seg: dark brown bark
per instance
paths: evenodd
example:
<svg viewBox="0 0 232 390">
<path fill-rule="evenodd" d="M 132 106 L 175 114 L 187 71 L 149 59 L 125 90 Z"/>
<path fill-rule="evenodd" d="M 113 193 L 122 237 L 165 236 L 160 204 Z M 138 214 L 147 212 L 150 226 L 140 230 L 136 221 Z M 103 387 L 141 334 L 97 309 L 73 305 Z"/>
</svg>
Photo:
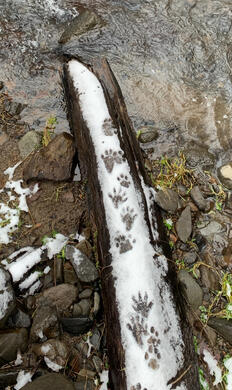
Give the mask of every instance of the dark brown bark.
<svg viewBox="0 0 232 390">
<path fill-rule="evenodd" d="M 110 245 L 101 190 L 98 180 L 96 158 L 89 131 L 83 119 L 76 93 L 66 63 L 64 69 L 64 83 L 68 108 L 68 117 L 71 129 L 76 141 L 79 162 L 82 175 L 88 179 L 90 209 L 98 232 L 98 248 L 99 260 L 103 269 L 101 276 L 105 315 L 106 319 L 108 352 L 110 361 L 110 390 L 127 390 L 124 366 L 124 353 L 120 337 L 120 326 L 113 278 L 111 274 L 111 256 L 108 249 Z M 102 86 L 110 114 L 115 125 L 122 149 L 130 167 L 130 171 L 136 188 L 140 192 L 144 206 L 144 215 L 149 230 L 151 243 L 155 244 L 149 219 L 147 205 L 140 178 L 141 176 L 146 184 L 151 185 L 146 173 L 142 156 L 124 101 L 120 88 L 106 60 L 99 60 L 89 67 L 98 78 Z M 200 389 L 198 378 L 197 362 L 194 350 L 192 333 L 183 310 L 182 298 L 179 294 L 174 270 L 170 267 L 167 282 L 171 287 L 177 304 L 177 309 L 180 315 L 183 336 L 185 344 L 185 363 L 182 369 L 171 382 L 175 382 L 173 389 L 183 382 L 177 380 L 183 373 L 187 390 L 196 390 Z M 158 224 L 160 232 L 160 244 L 166 241 L 157 206 L 154 204 L 153 217 Z M 170 259 L 170 254 L 166 246 L 162 244 L 165 253 Z"/>
</svg>

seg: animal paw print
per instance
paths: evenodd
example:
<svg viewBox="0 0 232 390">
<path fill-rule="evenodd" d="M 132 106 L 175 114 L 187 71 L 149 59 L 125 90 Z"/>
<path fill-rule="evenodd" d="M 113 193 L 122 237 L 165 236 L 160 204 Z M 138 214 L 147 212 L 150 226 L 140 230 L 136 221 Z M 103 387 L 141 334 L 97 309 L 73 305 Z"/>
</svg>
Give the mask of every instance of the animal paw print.
<svg viewBox="0 0 232 390">
<path fill-rule="evenodd" d="M 115 128 L 113 123 L 111 119 L 105 119 L 103 125 L 103 130 L 105 135 L 108 136 L 113 136 L 116 132 L 117 134 L 117 129 Z"/>
<path fill-rule="evenodd" d="M 161 356 L 159 348 L 160 342 L 159 335 L 157 331 L 155 331 L 154 327 L 151 327 L 150 330 L 150 336 L 147 340 L 147 342 L 148 348 L 146 353 L 145 354 L 145 360 L 148 360 L 148 366 L 154 370 L 158 368 L 159 368 L 158 360 L 162 359 L 161 358 Z M 149 356 L 153 355 L 152 356 L 152 357 Z M 155 354 L 155 358 L 154 356 Z"/>
<path fill-rule="evenodd" d="M 135 296 L 132 297 L 132 299 L 134 303 L 134 305 L 132 306 L 135 311 L 135 312 L 140 313 L 143 317 L 147 318 L 150 311 L 153 305 L 153 303 L 152 301 L 148 302 L 148 295 L 146 291 L 143 298 L 140 292 L 138 294 L 138 298 L 135 298 Z"/>
<path fill-rule="evenodd" d="M 117 176 L 117 180 L 121 183 L 119 184 L 124 187 L 129 188 L 130 184 L 130 182 L 127 176 L 123 174 L 121 174 L 118 178 Z"/>
<path fill-rule="evenodd" d="M 131 386 L 130 389 L 131 390 L 147 390 L 147 388 L 142 388 L 141 384 L 139 383 L 138 382 L 135 386 Z"/>
<path fill-rule="evenodd" d="M 123 203 L 127 200 L 126 193 L 121 191 L 123 190 L 120 187 L 118 191 L 114 188 L 113 190 L 113 194 L 111 193 L 108 194 L 108 196 L 112 199 L 113 205 L 114 203 L 115 208 L 118 208 L 119 204 Z"/>
<path fill-rule="evenodd" d="M 148 335 L 147 325 L 145 322 L 144 318 L 138 315 L 131 317 L 131 323 L 129 324 L 127 324 L 127 328 L 131 331 L 133 336 L 138 344 L 141 346 L 143 345 L 143 337 Z"/>
<path fill-rule="evenodd" d="M 101 157 L 103 160 L 106 168 L 109 173 L 111 173 L 115 164 L 121 164 L 124 160 L 122 151 L 114 151 L 111 149 L 107 150 L 101 156 Z"/>
<path fill-rule="evenodd" d="M 126 208 L 123 208 L 121 216 L 122 222 L 125 223 L 127 232 L 128 231 L 131 230 L 132 226 L 137 215 L 137 214 L 134 213 L 134 209 L 129 207 Z"/>
<path fill-rule="evenodd" d="M 133 247 L 131 243 L 130 235 L 129 238 L 124 235 L 120 235 L 115 238 L 116 247 L 119 248 L 119 253 L 121 254 L 126 252 L 132 249 Z M 136 240 L 132 240 L 132 243 L 136 242 L 134 241 Z"/>
</svg>

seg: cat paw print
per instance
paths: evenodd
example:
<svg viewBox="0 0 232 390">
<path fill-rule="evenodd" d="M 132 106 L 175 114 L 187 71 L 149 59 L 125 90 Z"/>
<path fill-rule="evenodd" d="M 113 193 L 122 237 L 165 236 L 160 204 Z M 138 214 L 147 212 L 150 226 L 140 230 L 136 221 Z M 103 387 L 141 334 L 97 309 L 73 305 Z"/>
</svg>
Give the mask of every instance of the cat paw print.
<svg viewBox="0 0 232 390">
<path fill-rule="evenodd" d="M 119 174 L 121 175 L 117 177 L 118 182 L 119 180 L 120 185 L 124 187 L 129 188 L 130 184 L 130 180 L 129 180 L 128 176 L 127 176 L 123 174 Z"/>
<path fill-rule="evenodd" d="M 153 306 L 153 302 L 148 300 L 148 295 L 146 291 L 143 297 L 139 291 L 137 299 L 134 295 L 132 298 L 132 299 L 134 303 L 132 306 L 136 313 L 140 313 L 143 317 L 147 318 L 152 307 Z M 152 327 L 151 329 L 153 329 Z"/>
<path fill-rule="evenodd" d="M 148 339 L 147 340 L 147 344 L 148 348 L 145 354 L 145 360 L 149 361 L 148 362 L 148 366 L 153 369 L 155 370 L 155 369 L 159 368 L 158 360 L 162 359 L 161 358 L 160 349 L 159 351 L 160 341 L 158 332 L 153 328 L 155 327 L 151 327 L 150 330 L 150 335 Z"/>
<path fill-rule="evenodd" d="M 123 154 L 122 151 L 114 151 L 111 149 L 107 150 L 105 150 L 104 154 L 101 155 L 101 157 L 103 161 L 108 172 L 111 173 L 113 169 L 115 164 L 121 164 L 121 163 L 126 160 L 123 158 Z"/>
<path fill-rule="evenodd" d="M 136 243 L 135 242 L 134 238 L 132 241 L 131 236 L 128 236 L 128 237 L 124 235 L 118 235 L 115 239 L 115 243 L 117 248 L 119 248 L 119 253 L 121 254 L 126 252 L 132 249 L 133 249 L 132 243 Z"/>
<path fill-rule="evenodd" d="M 105 135 L 108 136 L 112 136 L 117 133 L 117 130 L 114 125 L 112 120 L 109 118 L 110 119 L 105 119 L 103 123 L 103 130 Z"/>
<path fill-rule="evenodd" d="M 125 202 L 126 202 L 127 199 L 125 191 L 124 193 L 120 187 L 119 190 L 116 190 L 114 187 L 113 192 L 114 193 L 109 193 L 108 195 L 112 200 L 113 203 L 116 209 L 119 205 Z"/>
<path fill-rule="evenodd" d="M 123 208 L 121 215 L 121 219 L 124 224 L 126 225 L 126 229 L 127 231 L 131 230 L 133 224 L 135 219 L 137 216 L 138 215 L 134 213 L 134 209 L 129 207 L 125 207 L 127 208 Z"/>
<path fill-rule="evenodd" d="M 144 336 L 147 336 L 148 334 L 148 327 L 145 321 L 141 316 L 137 315 L 136 316 L 132 316 L 130 320 L 130 323 L 127 324 L 127 328 L 131 331 L 133 336 L 138 344 L 141 346 L 142 346 L 144 342 L 143 343 Z"/>
<path fill-rule="evenodd" d="M 130 387 L 130 390 L 147 390 L 147 388 L 142 388 L 142 385 L 139 383 L 138 383 L 135 385 Z"/>
</svg>

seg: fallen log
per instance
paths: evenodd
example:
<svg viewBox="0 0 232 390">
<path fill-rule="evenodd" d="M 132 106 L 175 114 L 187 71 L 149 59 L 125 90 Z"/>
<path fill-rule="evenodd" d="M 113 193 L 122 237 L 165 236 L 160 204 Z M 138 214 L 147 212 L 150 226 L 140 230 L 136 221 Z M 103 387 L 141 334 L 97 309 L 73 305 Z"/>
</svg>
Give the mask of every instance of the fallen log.
<svg viewBox="0 0 232 390">
<path fill-rule="evenodd" d="M 162 390 L 175 389 L 200 390 L 197 365 L 191 330 L 186 322 L 181 299 L 176 288 L 175 274 L 165 256 L 166 250 L 161 246 L 162 236 L 159 212 L 155 203 L 155 192 L 151 187 L 145 171 L 143 160 L 126 108 L 120 88 L 107 62 L 103 60 L 88 67 L 76 60 L 72 60 L 64 65 L 64 81 L 70 126 L 76 140 L 81 173 L 88 179 L 90 209 L 98 231 L 98 253 L 101 266 L 102 292 L 106 320 L 108 352 L 110 363 L 110 390 Z"/>
</svg>

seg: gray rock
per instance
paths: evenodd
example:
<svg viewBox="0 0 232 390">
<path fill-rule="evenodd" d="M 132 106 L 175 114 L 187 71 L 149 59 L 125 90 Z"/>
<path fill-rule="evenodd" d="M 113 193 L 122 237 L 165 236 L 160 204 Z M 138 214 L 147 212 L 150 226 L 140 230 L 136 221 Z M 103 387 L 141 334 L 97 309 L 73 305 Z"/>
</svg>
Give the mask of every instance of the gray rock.
<svg viewBox="0 0 232 390">
<path fill-rule="evenodd" d="M 74 269 L 70 263 L 66 263 L 64 267 L 64 282 L 70 284 L 74 284 L 74 285 L 78 284 L 78 279 L 76 273 Z M 68 266 L 70 267 L 67 267 Z"/>
<path fill-rule="evenodd" d="M 1 267 L 0 268 L 0 329 L 3 328 L 8 318 L 13 311 L 15 307 L 15 297 L 13 289 L 11 283 L 11 277 L 9 273 Z"/>
<path fill-rule="evenodd" d="M 69 354 L 69 349 L 67 345 L 64 341 L 56 339 L 51 339 L 41 344 L 33 344 L 32 347 L 32 351 L 38 356 L 45 356 L 43 357 L 50 359 L 48 360 L 62 367 L 66 365 Z M 46 359 L 45 360 L 46 363 Z"/>
<path fill-rule="evenodd" d="M 18 115 L 21 113 L 25 106 L 23 104 L 19 103 L 13 101 L 5 100 L 4 105 L 5 110 L 13 116 Z"/>
<path fill-rule="evenodd" d="M 217 173 L 218 171 L 218 176 L 222 184 L 226 187 L 231 190 L 232 188 L 232 162 L 228 162 L 228 163 L 219 167 Z"/>
<path fill-rule="evenodd" d="M 182 212 L 176 224 L 176 228 L 178 236 L 183 243 L 187 242 L 192 232 L 192 226 L 191 211 L 190 206 L 187 206 Z"/>
<path fill-rule="evenodd" d="M 175 213 L 177 209 L 181 207 L 183 205 L 182 204 L 181 200 L 176 192 L 170 189 L 164 189 L 166 190 L 161 190 L 156 194 L 156 198 L 155 199 L 158 205 L 164 210 L 170 213 Z"/>
<path fill-rule="evenodd" d="M 17 311 L 11 315 L 11 316 L 8 321 L 8 325 L 9 327 L 20 328 L 26 328 L 30 327 L 31 323 L 31 320 L 29 315 L 21 310 L 22 309 L 17 309 Z"/>
<path fill-rule="evenodd" d="M 79 294 L 79 298 L 81 299 L 86 298 L 84 299 L 89 298 L 90 298 L 92 294 L 92 290 L 90 289 L 85 289 Z"/>
<path fill-rule="evenodd" d="M 46 302 L 55 307 L 57 310 L 59 314 L 63 313 L 69 309 L 69 308 L 72 304 L 77 298 L 78 292 L 78 288 L 73 285 L 64 283 L 48 289 L 43 292 L 41 296 L 37 299 L 37 305 L 41 305 L 45 302 Z"/>
<path fill-rule="evenodd" d="M 17 381 L 17 377 L 20 370 L 18 369 L 20 368 L 13 368 L 9 369 L 5 369 L 0 371 L 0 389 L 5 389 L 9 386 L 14 386 Z"/>
<path fill-rule="evenodd" d="M 200 210 L 205 211 L 207 211 L 209 208 L 209 204 L 206 199 L 205 200 L 198 186 L 194 186 L 191 191 L 190 194 L 193 200 Z"/>
<path fill-rule="evenodd" d="M 88 317 L 90 313 L 91 307 L 91 301 L 88 299 L 83 299 L 78 303 L 73 305 L 73 317 L 86 316 Z"/>
<path fill-rule="evenodd" d="M 92 247 L 88 241 L 87 240 L 83 240 L 79 242 L 76 246 L 77 250 L 78 249 L 88 257 L 90 257 L 92 253 Z"/>
<path fill-rule="evenodd" d="M 15 360 L 17 356 L 17 351 L 19 350 L 24 353 L 26 349 L 28 344 L 28 334 L 26 329 L 24 328 L 20 328 L 22 329 L 12 330 L 8 330 L 3 333 L 0 334 L 0 364 L 1 366 L 7 363 L 8 362 Z"/>
<path fill-rule="evenodd" d="M 93 363 L 95 368 L 98 373 L 102 372 L 102 370 L 104 366 L 102 360 L 98 357 L 100 356 L 94 355 L 92 358 Z"/>
<path fill-rule="evenodd" d="M 183 293 L 185 297 L 188 302 L 195 310 L 199 308 L 199 307 L 202 303 L 203 297 L 203 292 L 201 288 L 192 276 L 185 270 L 180 270 L 177 276 L 178 280 L 181 285 Z"/>
<path fill-rule="evenodd" d="M 221 233 L 223 230 L 222 225 L 216 221 L 211 221 L 207 226 L 201 229 L 200 230 L 200 231 L 203 236 L 207 236 L 214 235 L 217 233 Z"/>
<path fill-rule="evenodd" d="M 23 390 L 71 390 L 75 390 L 75 389 L 72 382 L 65 378 L 65 376 L 60 374 L 50 373 L 37 378 L 30 383 L 29 383 L 20 389 Z"/>
<path fill-rule="evenodd" d="M 94 292 L 94 305 L 93 312 L 95 316 L 96 316 L 100 308 L 100 295 L 96 292 Z"/>
<path fill-rule="evenodd" d="M 208 325 L 214 329 L 215 329 L 216 332 L 232 345 L 232 319 L 228 320 L 224 318 L 211 317 L 208 321 Z"/>
<path fill-rule="evenodd" d="M 75 390 L 95 390 L 96 388 L 96 387 L 93 380 L 87 379 L 88 380 L 81 378 L 77 378 L 77 382 L 74 383 L 74 386 Z"/>
<path fill-rule="evenodd" d="M 139 142 L 143 143 L 147 143 L 152 142 L 152 141 L 157 139 L 158 137 L 158 132 L 156 128 L 152 126 L 145 126 L 139 129 L 139 134 L 138 138 Z"/>
<path fill-rule="evenodd" d="M 210 168 L 214 167 L 215 161 L 215 157 L 212 153 L 208 152 L 207 148 L 203 146 L 197 145 L 194 143 L 190 143 L 186 149 L 184 150 L 184 154 L 186 158 L 188 166 L 192 168 L 200 167 L 205 170 L 210 169 Z"/>
<path fill-rule="evenodd" d="M 197 254 L 194 252 L 189 252 L 185 254 L 183 258 L 185 263 L 189 265 L 193 264 L 196 260 L 197 258 Z"/>
<path fill-rule="evenodd" d="M 28 132 L 19 140 L 18 145 L 20 152 L 21 157 L 24 158 L 32 152 L 37 149 L 41 146 L 41 142 L 42 138 L 41 134 L 37 133 L 37 132 L 32 130 Z"/>
<path fill-rule="evenodd" d="M 66 258 L 71 262 L 79 280 L 82 282 L 87 282 L 87 283 L 95 281 L 99 276 L 96 268 L 93 263 L 89 260 L 87 256 L 85 255 L 79 250 L 72 246 L 68 245 L 66 247 Z"/>
<path fill-rule="evenodd" d="M 36 310 L 33 319 L 30 335 L 31 341 L 35 342 L 39 340 L 43 340 L 47 338 L 54 338 L 58 336 L 59 334 L 59 330 L 57 313 L 57 309 L 52 305 L 46 304 L 42 304 L 44 305 L 39 305 Z"/>
<path fill-rule="evenodd" d="M 101 337 L 101 332 L 96 328 L 95 328 L 92 333 L 92 336 L 90 337 L 90 341 L 94 348 L 98 351 L 100 347 Z"/>
<path fill-rule="evenodd" d="M 79 335 L 88 331 L 91 327 L 93 323 L 89 318 L 61 318 L 61 323 L 64 331 L 74 335 Z"/>
</svg>

